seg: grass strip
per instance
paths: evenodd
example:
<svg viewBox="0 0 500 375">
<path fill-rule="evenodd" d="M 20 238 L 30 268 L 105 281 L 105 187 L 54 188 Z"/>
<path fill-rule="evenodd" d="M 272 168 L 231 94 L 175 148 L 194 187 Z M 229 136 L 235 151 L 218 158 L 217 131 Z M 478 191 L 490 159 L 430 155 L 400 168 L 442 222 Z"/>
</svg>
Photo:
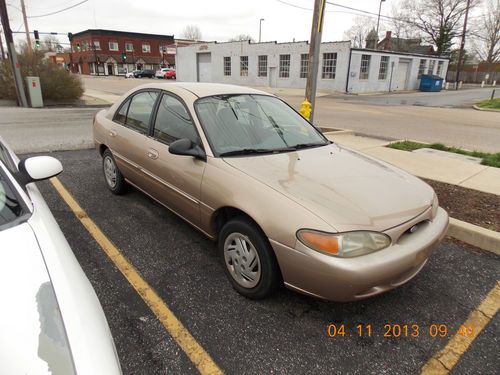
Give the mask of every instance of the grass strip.
<svg viewBox="0 0 500 375">
<path fill-rule="evenodd" d="M 460 148 L 454 147 L 449 147 L 439 143 L 428 144 L 410 141 L 405 140 L 388 145 L 387 147 L 405 151 L 413 151 L 422 148 L 428 148 L 470 156 L 477 157 L 482 159 L 481 164 L 483 165 L 495 167 L 500 168 L 500 152 L 496 153 L 490 153 L 475 151 L 470 151 L 464 150 Z"/>
<path fill-rule="evenodd" d="M 476 105 L 481 108 L 495 109 L 499 109 L 500 111 L 500 98 L 496 98 L 492 100 L 484 100 L 477 103 Z"/>
</svg>

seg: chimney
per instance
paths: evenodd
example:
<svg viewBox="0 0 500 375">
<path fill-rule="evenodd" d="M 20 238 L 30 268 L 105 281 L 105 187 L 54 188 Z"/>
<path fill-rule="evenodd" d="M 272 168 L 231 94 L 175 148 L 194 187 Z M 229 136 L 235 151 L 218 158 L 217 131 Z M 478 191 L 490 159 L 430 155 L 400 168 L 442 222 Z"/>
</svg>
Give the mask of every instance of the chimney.
<svg viewBox="0 0 500 375">
<path fill-rule="evenodd" d="M 386 31 L 386 34 L 383 49 L 386 50 L 391 50 L 391 42 L 392 32 L 390 31 Z"/>
</svg>

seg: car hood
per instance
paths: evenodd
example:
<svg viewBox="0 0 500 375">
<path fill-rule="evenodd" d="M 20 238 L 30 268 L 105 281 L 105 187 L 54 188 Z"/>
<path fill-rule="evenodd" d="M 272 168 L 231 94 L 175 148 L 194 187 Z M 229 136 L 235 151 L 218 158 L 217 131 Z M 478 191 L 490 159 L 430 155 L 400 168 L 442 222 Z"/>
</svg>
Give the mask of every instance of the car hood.
<svg viewBox="0 0 500 375">
<path fill-rule="evenodd" d="M 63 322 L 52 284 L 49 276 L 36 238 L 30 226 L 25 223 L 14 227 L 0 231 L 0 284 L 2 299 L 2 307 L 0 315 L 0 373 L 11 374 L 49 374 L 53 373 L 74 374 L 74 367 Z"/>
<path fill-rule="evenodd" d="M 395 167 L 358 152 L 333 144 L 327 146 L 307 149 L 294 152 L 245 157 L 225 157 L 225 162 L 249 176 L 278 191 L 321 218 L 339 231 L 345 231 L 362 229 L 367 230 L 383 231 L 408 221 L 431 206 L 434 191 L 426 184 L 417 178 Z"/>
</svg>

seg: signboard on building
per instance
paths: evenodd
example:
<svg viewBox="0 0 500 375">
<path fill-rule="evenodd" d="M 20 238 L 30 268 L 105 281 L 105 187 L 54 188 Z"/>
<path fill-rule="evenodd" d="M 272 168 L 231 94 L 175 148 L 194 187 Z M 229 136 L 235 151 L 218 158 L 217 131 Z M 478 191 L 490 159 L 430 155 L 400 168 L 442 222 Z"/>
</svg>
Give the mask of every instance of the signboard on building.
<svg viewBox="0 0 500 375">
<path fill-rule="evenodd" d="M 166 48 L 166 53 L 169 54 L 174 54 L 175 56 L 176 52 L 176 47 L 172 47 L 168 46 Z"/>
</svg>

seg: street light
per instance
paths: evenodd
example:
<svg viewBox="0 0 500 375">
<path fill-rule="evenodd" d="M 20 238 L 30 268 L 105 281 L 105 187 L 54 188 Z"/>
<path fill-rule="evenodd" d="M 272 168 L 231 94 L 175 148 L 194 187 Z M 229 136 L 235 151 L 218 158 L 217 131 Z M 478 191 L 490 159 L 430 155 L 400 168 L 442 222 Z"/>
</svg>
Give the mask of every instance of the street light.
<svg viewBox="0 0 500 375">
<path fill-rule="evenodd" d="M 377 35 L 377 42 L 375 48 L 378 49 L 379 33 L 379 27 L 381 11 L 382 2 L 386 1 L 384 0 L 380 0 L 379 10 L 378 14 L 377 25 L 376 31 Z"/>
<path fill-rule="evenodd" d="M 261 41 L 261 29 L 262 21 L 264 21 L 264 20 L 262 17 L 259 21 L 259 44 Z"/>
</svg>

